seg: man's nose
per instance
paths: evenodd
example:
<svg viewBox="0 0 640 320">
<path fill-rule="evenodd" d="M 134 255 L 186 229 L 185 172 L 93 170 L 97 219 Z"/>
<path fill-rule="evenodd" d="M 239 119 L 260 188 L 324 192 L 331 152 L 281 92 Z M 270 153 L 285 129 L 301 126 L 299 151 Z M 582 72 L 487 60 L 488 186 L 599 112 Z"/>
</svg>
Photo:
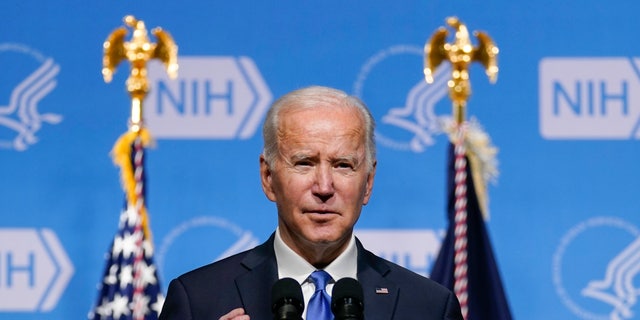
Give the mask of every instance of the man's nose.
<svg viewBox="0 0 640 320">
<path fill-rule="evenodd" d="M 327 200 L 332 197 L 335 191 L 334 187 L 332 171 L 330 166 L 318 166 L 316 170 L 315 179 L 312 189 L 313 194 L 322 200 L 323 202 Z"/>
</svg>

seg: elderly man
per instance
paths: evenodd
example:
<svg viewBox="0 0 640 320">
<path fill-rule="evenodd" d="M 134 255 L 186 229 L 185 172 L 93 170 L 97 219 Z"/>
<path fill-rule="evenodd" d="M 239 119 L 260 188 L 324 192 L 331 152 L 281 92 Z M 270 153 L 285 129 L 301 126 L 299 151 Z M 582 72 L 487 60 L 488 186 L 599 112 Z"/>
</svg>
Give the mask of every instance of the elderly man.
<svg viewBox="0 0 640 320">
<path fill-rule="evenodd" d="M 295 279 L 301 285 L 305 307 L 303 318 L 308 319 L 320 319 L 311 305 L 315 299 L 316 283 L 325 282 L 318 290 L 328 300 L 335 281 L 347 277 L 357 279 L 363 287 L 364 315 L 366 319 L 462 319 L 458 301 L 450 291 L 432 281 L 377 256 L 366 250 L 353 234 L 353 228 L 359 217 L 363 206 L 367 204 L 371 196 L 376 168 L 374 133 L 374 121 L 368 109 L 361 101 L 338 90 L 324 87 L 308 87 L 289 93 L 275 102 L 267 114 L 263 129 L 264 151 L 260 158 L 260 172 L 262 187 L 267 198 L 276 204 L 278 215 L 278 227 L 268 240 L 255 248 L 189 272 L 171 281 L 160 319 L 272 319 L 270 290 L 277 280 L 286 277 Z"/>
</svg>

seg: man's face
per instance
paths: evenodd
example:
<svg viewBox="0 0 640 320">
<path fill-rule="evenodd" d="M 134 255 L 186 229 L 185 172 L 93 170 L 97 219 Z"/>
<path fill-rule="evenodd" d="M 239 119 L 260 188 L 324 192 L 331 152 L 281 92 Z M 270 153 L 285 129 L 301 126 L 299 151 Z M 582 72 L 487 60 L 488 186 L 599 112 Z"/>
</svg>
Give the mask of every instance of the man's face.
<svg viewBox="0 0 640 320">
<path fill-rule="evenodd" d="M 279 153 L 271 167 L 261 157 L 261 174 L 263 189 L 267 197 L 276 203 L 278 210 L 280 231 L 283 239 L 292 249 L 300 254 L 305 248 L 323 246 L 329 247 L 346 245 L 361 211 L 362 206 L 368 202 L 371 194 L 376 166 L 370 171 L 367 165 L 365 150 L 365 133 L 362 120 L 357 110 L 322 106 L 304 109 L 283 110 L 280 115 L 280 130 L 278 134 Z"/>
</svg>

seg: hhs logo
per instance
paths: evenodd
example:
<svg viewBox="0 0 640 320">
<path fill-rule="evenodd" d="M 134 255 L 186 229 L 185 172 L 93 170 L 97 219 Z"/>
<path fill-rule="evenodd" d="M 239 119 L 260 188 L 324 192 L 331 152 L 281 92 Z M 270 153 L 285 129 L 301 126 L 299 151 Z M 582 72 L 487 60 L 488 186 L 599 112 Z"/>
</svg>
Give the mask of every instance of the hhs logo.
<svg viewBox="0 0 640 320">
<path fill-rule="evenodd" d="M 148 127 L 155 137 L 160 138 L 211 139 L 246 139 L 252 137 L 272 100 L 272 96 L 258 69 L 251 59 L 247 57 L 179 57 L 180 70 L 177 80 L 170 80 L 159 63 L 149 63 L 149 75 L 152 85 L 151 91 L 146 102 L 145 117 Z"/>
<path fill-rule="evenodd" d="M 51 59 L 23 45 L 6 43 L 0 45 L 0 66 L 3 70 L 0 80 L 2 84 L 0 88 L 0 130 L 0 149 L 13 149 L 19 151 L 24 151 L 31 145 L 37 142 L 36 134 L 41 128 L 43 123 L 56 124 L 63 120 L 60 115 L 48 113 L 42 115 L 38 109 L 39 104 L 57 85 L 56 78 L 60 70 L 59 66 Z"/>
<path fill-rule="evenodd" d="M 637 59 L 615 58 L 546 58 L 541 61 L 539 66 L 540 130 L 543 137 L 550 139 L 640 139 L 640 71 Z"/>
<path fill-rule="evenodd" d="M 563 238 L 559 247 L 554 255 L 553 278 L 556 290 L 562 301 L 573 313 L 583 319 L 609 319 L 613 320 L 630 319 L 636 319 L 640 312 L 638 301 L 640 294 L 640 232 L 635 226 L 616 218 L 599 217 L 591 219 L 578 225 L 570 230 Z"/>
<path fill-rule="evenodd" d="M 619 319 L 628 319 L 633 318 L 634 314 L 632 309 L 636 304 L 640 292 L 639 288 L 634 285 L 634 281 L 640 272 L 640 236 L 638 238 L 616 255 L 608 264 L 606 270 L 601 279 L 590 281 L 588 285 L 583 289 L 582 294 L 584 295 L 611 305 L 614 309 L 612 313 Z"/>
<path fill-rule="evenodd" d="M 156 256 L 158 265 L 162 274 L 161 279 L 172 279 L 187 271 L 252 248 L 259 244 L 258 238 L 250 231 L 242 228 L 225 219 L 214 216 L 195 217 L 176 226 L 163 239 Z M 204 250 L 203 243 L 207 244 Z M 169 259 L 166 257 L 174 257 Z"/>
<path fill-rule="evenodd" d="M 424 52 L 422 47 L 398 45 L 383 50 L 374 55 L 362 66 L 354 85 L 353 94 L 368 103 L 376 120 L 376 141 L 382 145 L 398 150 L 409 151 L 416 153 L 421 153 L 434 144 L 436 140 L 435 136 L 443 133 L 443 125 L 449 118 L 450 104 L 446 98 L 448 93 L 447 80 L 449 80 L 450 67 L 448 64 L 438 69 L 434 75 L 435 83 L 427 84 L 421 71 Z"/>
</svg>

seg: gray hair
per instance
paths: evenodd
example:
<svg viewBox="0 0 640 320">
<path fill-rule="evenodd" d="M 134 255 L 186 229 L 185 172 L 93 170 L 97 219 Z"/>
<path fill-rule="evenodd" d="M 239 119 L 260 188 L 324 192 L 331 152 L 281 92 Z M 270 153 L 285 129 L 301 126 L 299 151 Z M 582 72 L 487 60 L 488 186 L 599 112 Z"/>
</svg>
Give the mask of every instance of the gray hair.
<svg viewBox="0 0 640 320">
<path fill-rule="evenodd" d="M 353 108 L 359 111 L 364 122 L 366 162 L 369 172 L 373 169 L 376 157 L 376 150 L 374 134 L 375 128 L 375 122 L 367 106 L 357 97 L 351 96 L 340 90 L 327 87 L 317 86 L 311 86 L 293 91 L 283 96 L 274 102 L 268 111 L 263 126 L 263 135 L 264 145 L 263 154 L 269 166 L 272 166 L 278 154 L 278 139 L 279 117 L 282 110 L 290 108 L 310 108 L 315 106 L 319 102 L 324 102 L 329 103 L 337 107 Z"/>
</svg>

